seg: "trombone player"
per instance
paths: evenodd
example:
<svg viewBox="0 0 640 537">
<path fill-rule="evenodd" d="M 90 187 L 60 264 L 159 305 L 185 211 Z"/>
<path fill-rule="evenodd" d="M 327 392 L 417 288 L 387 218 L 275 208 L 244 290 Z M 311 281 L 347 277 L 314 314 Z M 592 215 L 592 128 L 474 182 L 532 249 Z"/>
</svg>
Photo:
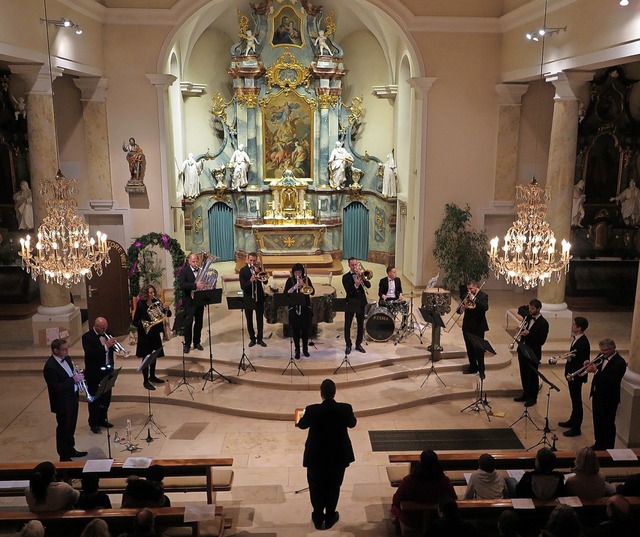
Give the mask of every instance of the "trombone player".
<svg viewBox="0 0 640 537">
<path fill-rule="evenodd" d="M 253 317 L 253 309 L 247 308 L 245 302 L 245 315 L 247 323 L 247 328 L 250 338 L 249 347 L 254 347 L 256 343 L 263 347 L 267 347 L 267 345 L 263 340 L 263 328 L 264 306 L 265 296 L 263 286 L 267 281 L 262 276 L 263 268 L 257 265 L 256 262 L 258 257 L 256 252 L 250 252 L 247 257 L 247 264 L 239 271 L 240 286 L 242 290 L 245 301 L 250 300 L 255 304 L 256 326 L 254 330 Z"/>
<path fill-rule="evenodd" d="M 185 308 L 185 315 L 183 321 L 183 331 L 184 337 L 183 352 L 188 354 L 193 340 L 193 347 L 198 350 L 204 350 L 201 344 L 201 334 L 203 323 L 204 305 L 197 306 L 194 302 L 193 293 L 196 290 L 201 290 L 205 288 L 205 283 L 196 281 L 200 268 L 197 254 L 191 253 L 187 259 L 187 264 L 183 267 L 178 275 L 178 284 L 183 293 L 182 301 Z"/>
<path fill-rule="evenodd" d="M 469 365 L 463 370 L 463 374 L 473 374 L 478 373 L 481 379 L 485 379 L 485 351 L 474 346 L 468 334 L 484 339 L 485 332 L 489 330 L 488 324 L 486 318 L 486 313 L 489 308 L 489 298 L 487 294 L 479 288 L 478 283 L 473 280 L 469 280 L 466 285 L 467 293 L 458 307 L 456 313 L 463 313 L 462 331 L 468 358 Z"/>
<path fill-rule="evenodd" d="M 305 275 L 304 265 L 297 263 L 293 265 L 291 272 L 292 276 L 287 279 L 284 290 L 285 293 L 302 293 L 305 297 L 304 306 L 290 306 L 288 314 L 289 316 L 289 323 L 292 333 L 295 349 L 295 359 L 300 359 L 300 339 L 302 339 L 302 352 L 305 357 L 310 357 L 308 349 L 309 330 L 312 316 L 311 301 L 311 296 L 316 292 L 309 277 Z"/>
<path fill-rule="evenodd" d="M 357 323 L 356 350 L 362 353 L 366 352 L 362 345 L 364 334 L 364 313 L 367 302 L 366 288 L 371 288 L 369 278 L 365 278 L 365 273 L 355 256 L 348 259 L 349 271 L 342 276 L 342 283 L 349 303 L 357 302 L 358 307 L 356 312 L 350 311 L 345 311 L 345 318 L 344 335 L 346 348 L 345 349 L 345 354 L 350 354 L 352 347 L 351 334 L 350 334 L 353 317 L 356 316 Z"/>
</svg>

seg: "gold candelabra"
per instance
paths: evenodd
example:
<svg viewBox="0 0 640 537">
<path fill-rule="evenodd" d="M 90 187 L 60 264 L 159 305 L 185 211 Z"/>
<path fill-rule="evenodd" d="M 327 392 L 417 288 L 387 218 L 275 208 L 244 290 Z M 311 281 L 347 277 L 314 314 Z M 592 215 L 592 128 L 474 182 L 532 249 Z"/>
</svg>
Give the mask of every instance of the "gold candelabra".
<svg viewBox="0 0 640 537">
<path fill-rule="evenodd" d="M 496 276 L 503 275 L 506 281 L 527 289 L 533 288 L 550 280 L 553 274 L 558 282 L 563 274 L 567 272 L 569 267 L 571 244 L 562 238 L 560 253 L 556 249 L 556 238 L 545 219 L 547 208 L 545 202 L 549 200 L 549 191 L 538 184 L 534 176 L 530 184 L 516 186 L 517 218 L 507 232 L 500 254 L 498 250 L 499 238 L 495 237 L 490 242 L 489 263 Z"/>
<path fill-rule="evenodd" d="M 55 283 L 67 287 L 92 277 L 93 268 L 99 277 L 102 273 L 102 263 L 106 264 L 110 262 L 106 235 L 98 231 L 95 239 L 89 236 L 89 229 L 84 220 L 77 210 L 77 202 L 72 196 L 75 180 L 68 179 L 58 170 L 55 180 L 44 179 L 40 194 L 47 196 L 46 205 L 46 215 L 38 229 L 34 253 L 29 235 L 20 239 L 22 266 L 35 279 L 41 275 L 47 283 Z"/>
</svg>

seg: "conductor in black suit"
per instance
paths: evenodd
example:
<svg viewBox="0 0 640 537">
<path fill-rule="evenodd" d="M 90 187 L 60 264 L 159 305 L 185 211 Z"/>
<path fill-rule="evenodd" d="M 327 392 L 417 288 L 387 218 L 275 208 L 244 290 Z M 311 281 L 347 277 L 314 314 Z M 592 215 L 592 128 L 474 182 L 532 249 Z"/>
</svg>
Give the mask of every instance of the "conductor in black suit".
<svg viewBox="0 0 640 537">
<path fill-rule="evenodd" d="M 546 341 L 549 330 L 549 326 L 548 321 L 541 315 L 542 304 L 538 299 L 534 299 L 529 302 L 529 315 L 525 318 L 526 322 L 525 326 L 521 332 L 520 342 L 524 344 L 533 352 L 533 356 L 528 357 L 519 344 L 518 349 L 518 358 L 521 381 L 523 392 L 521 396 L 514 398 L 515 402 L 524 402 L 526 407 L 530 407 L 537 404 L 537 399 L 539 382 L 537 374 L 542 355 L 542 347 Z"/>
<path fill-rule="evenodd" d="M 388 266 L 386 270 L 387 276 L 380 280 L 378 290 L 378 295 L 380 299 L 379 304 L 383 307 L 387 301 L 401 300 L 403 299 L 401 278 L 397 277 L 397 272 L 396 268 L 392 266 Z"/>
<path fill-rule="evenodd" d="M 250 338 L 249 347 L 254 347 L 256 343 L 263 347 L 267 347 L 267 345 L 263 340 L 264 303 L 265 299 L 263 286 L 265 282 L 258 280 L 257 273 L 263 271 L 263 267 L 256 266 L 257 257 L 257 253 L 252 252 L 247 255 L 247 264 L 240 269 L 239 276 L 240 284 L 245 302 L 251 300 L 255 305 L 256 326 L 254 330 L 253 317 L 253 309 L 245 308 L 245 315 L 247 323 L 247 328 Z"/>
<path fill-rule="evenodd" d="M 78 413 L 78 389 L 76 383 L 81 382 L 84 378 L 83 374 L 74 372 L 73 364 L 68 356 L 69 346 L 65 339 L 54 339 L 51 344 L 52 355 L 47 359 L 43 369 L 43 375 L 47 385 L 51 412 L 55 413 L 57 422 L 56 435 L 56 449 L 61 461 L 71 461 L 71 457 L 81 457 L 88 455 L 86 451 L 80 452 L 75 449 L 75 442 L 74 438 Z"/>
<path fill-rule="evenodd" d="M 486 313 L 489 308 L 489 298 L 487 294 L 480 289 L 476 281 L 470 280 L 467 284 L 467 294 L 460 304 L 457 313 L 463 313 L 462 331 L 468 357 L 469 365 L 463 372 L 465 374 L 473 374 L 478 373 L 481 379 L 485 379 L 485 351 L 474 346 L 468 334 L 484 339 L 484 335 L 489 329 L 486 317 Z"/>
<path fill-rule="evenodd" d="M 572 406 L 571 414 L 568 420 L 559 422 L 558 425 L 569 429 L 562 434 L 570 438 L 581 435 L 581 426 L 583 421 L 582 390 L 583 384 L 587 382 L 587 375 L 580 375 L 570 378 L 569 376 L 582 368 L 584 363 L 590 360 L 590 344 L 588 338 L 584 333 L 589 325 L 587 319 L 583 317 L 575 317 L 572 323 L 571 329 L 573 337 L 569 353 L 566 359 L 564 374 L 567 379 L 569 392 Z"/>
<path fill-rule="evenodd" d="M 606 338 L 599 342 L 599 351 L 603 358 L 602 362 L 598 365 L 585 363 L 588 373 L 593 373 L 590 395 L 592 402 L 593 421 L 595 442 L 592 448 L 597 451 L 615 448 L 616 429 L 615 420 L 618 406 L 620 402 L 620 388 L 627 366 L 626 362 L 616 350 L 616 344 L 612 339 Z"/>
<path fill-rule="evenodd" d="M 354 428 L 357 422 L 351 404 L 335 402 L 336 385 L 331 379 L 324 379 L 320 388 L 322 403 L 307 406 L 303 415 L 298 424 L 299 429 L 309 429 L 304 451 L 303 466 L 307 468 L 307 476 L 312 507 L 312 520 L 316 529 L 329 529 L 339 520 L 339 514 L 336 510 L 341 486 L 346 469 L 355 458 L 347 428 Z"/>
<path fill-rule="evenodd" d="M 182 300 L 185 307 L 185 312 L 183 328 L 184 339 L 183 350 L 185 354 L 190 352 L 191 342 L 196 350 L 203 350 L 201 343 L 201 334 L 203 323 L 204 305 L 196 305 L 193 296 L 193 291 L 204 289 L 205 285 L 203 281 L 196 283 L 196 279 L 200 269 L 198 265 L 199 264 L 198 255 L 193 253 L 187 257 L 187 263 L 182 269 L 178 275 L 178 282 L 183 294 Z"/>
<path fill-rule="evenodd" d="M 84 372 L 85 378 L 90 394 L 95 395 L 101 380 L 114 369 L 114 346 L 116 342 L 115 338 L 107 338 L 105 334 L 109 324 L 103 316 L 95 319 L 93 328 L 82 335 L 82 344 L 84 352 L 84 361 L 85 367 Z M 107 420 L 108 413 L 111 397 L 111 390 L 88 404 L 88 423 L 91 430 L 94 434 L 101 434 L 101 427 L 113 427 Z"/>
<path fill-rule="evenodd" d="M 345 353 L 349 354 L 352 348 L 351 333 L 351 326 L 354 315 L 356 316 L 357 323 L 356 350 L 362 353 L 366 352 L 362 345 L 364 334 L 364 313 L 367 302 L 367 298 L 365 288 L 370 288 L 371 284 L 368 280 L 364 279 L 362 274 L 358 270 L 358 262 L 355 257 L 351 257 L 348 261 L 350 271 L 344 274 L 342 278 L 342 282 L 346 295 L 347 300 L 351 306 L 354 301 L 358 307 L 357 312 L 349 311 L 345 311 L 345 318 L 344 335 L 346 347 Z"/>
</svg>

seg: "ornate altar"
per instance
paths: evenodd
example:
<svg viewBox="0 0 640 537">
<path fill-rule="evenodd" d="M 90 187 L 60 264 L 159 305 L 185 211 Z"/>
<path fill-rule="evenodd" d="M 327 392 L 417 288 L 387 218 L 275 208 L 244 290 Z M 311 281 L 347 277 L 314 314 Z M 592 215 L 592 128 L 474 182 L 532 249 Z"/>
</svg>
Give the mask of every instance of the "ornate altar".
<svg viewBox="0 0 640 537">
<path fill-rule="evenodd" d="M 315 219 L 313 212 L 310 209 L 310 204 L 306 197 L 306 190 L 311 181 L 310 179 L 297 179 L 291 170 L 286 169 L 280 179 L 272 180 L 267 180 L 272 194 L 272 200 L 269 204 L 271 208 L 265 211 L 264 218 L 265 224 L 277 225 L 306 224 L 313 224 Z"/>
</svg>

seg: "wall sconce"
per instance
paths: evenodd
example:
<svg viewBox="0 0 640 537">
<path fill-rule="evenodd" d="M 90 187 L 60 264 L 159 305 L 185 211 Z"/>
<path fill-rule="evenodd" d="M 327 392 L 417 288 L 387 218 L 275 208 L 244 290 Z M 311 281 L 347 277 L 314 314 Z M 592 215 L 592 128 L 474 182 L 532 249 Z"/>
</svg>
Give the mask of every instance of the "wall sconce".
<svg viewBox="0 0 640 537">
<path fill-rule="evenodd" d="M 77 35 L 81 35 L 83 32 L 79 25 L 74 23 L 72 20 L 68 19 L 62 18 L 58 20 L 47 19 L 41 18 L 40 20 L 47 23 L 59 28 L 67 28 L 74 29 Z"/>
<path fill-rule="evenodd" d="M 550 36 L 560 32 L 561 31 L 566 31 L 567 26 L 563 27 L 556 27 L 552 28 L 542 27 L 540 29 L 534 30 L 530 32 L 525 33 L 526 39 L 533 41 L 540 41 L 541 38 L 545 36 Z"/>
</svg>

